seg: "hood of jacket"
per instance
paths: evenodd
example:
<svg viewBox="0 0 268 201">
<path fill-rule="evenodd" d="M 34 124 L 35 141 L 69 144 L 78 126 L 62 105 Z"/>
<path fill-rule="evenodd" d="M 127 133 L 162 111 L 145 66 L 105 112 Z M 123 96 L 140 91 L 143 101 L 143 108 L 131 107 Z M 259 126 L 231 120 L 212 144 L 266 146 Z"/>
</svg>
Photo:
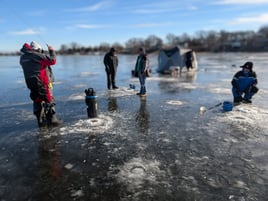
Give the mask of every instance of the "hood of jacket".
<svg viewBox="0 0 268 201">
<path fill-rule="evenodd" d="M 24 43 L 24 45 L 22 47 L 20 51 L 23 53 L 25 53 L 32 52 L 33 51 L 30 45 L 26 43 Z"/>
</svg>

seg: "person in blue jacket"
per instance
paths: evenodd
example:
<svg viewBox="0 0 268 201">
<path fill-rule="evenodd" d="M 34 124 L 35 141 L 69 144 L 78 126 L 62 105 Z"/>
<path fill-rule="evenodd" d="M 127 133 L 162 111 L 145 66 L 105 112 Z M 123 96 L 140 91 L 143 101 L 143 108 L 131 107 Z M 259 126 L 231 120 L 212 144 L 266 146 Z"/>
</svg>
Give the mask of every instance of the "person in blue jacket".
<svg viewBox="0 0 268 201">
<path fill-rule="evenodd" d="M 234 76 L 231 82 L 232 86 L 232 92 L 234 100 L 234 104 L 237 105 L 241 103 L 241 102 L 246 103 L 252 103 L 252 96 L 258 92 L 257 83 L 258 83 L 256 74 L 253 70 L 253 63 L 249 61 L 242 66 L 241 65 L 242 70 L 238 71 Z"/>
</svg>

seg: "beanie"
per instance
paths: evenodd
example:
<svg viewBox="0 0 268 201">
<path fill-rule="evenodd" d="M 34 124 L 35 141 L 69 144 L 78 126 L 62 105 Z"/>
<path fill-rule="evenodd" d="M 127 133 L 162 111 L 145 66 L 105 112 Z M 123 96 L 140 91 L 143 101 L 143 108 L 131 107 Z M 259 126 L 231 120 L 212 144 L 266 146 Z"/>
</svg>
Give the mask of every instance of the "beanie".
<svg viewBox="0 0 268 201">
<path fill-rule="evenodd" d="M 253 67 L 253 63 L 249 61 L 247 62 L 242 66 L 239 67 L 244 68 L 249 68 L 251 71 Z"/>
<path fill-rule="evenodd" d="M 34 50 L 41 50 L 42 48 L 37 42 L 33 41 L 30 43 L 31 48 Z"/>
<path fill-rule="evenodd" d="M 146 54 L 146 51 L 144 47 L 140 47 L 139 50 L 140 51 L 144 54 Z"/>
</svg>

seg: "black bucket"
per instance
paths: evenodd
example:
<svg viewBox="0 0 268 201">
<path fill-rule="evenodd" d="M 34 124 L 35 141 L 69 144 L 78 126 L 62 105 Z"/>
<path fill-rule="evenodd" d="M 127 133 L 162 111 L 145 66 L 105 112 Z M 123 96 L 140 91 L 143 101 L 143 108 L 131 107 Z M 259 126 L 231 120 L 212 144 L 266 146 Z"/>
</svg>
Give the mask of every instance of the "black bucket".
<svg viewBox="0 0 268 201">
<path fill-rule="evenodd" d="M 85 90 L 86 95 L 85 98 L 85 102 L 88 107 L 87 108 L 88 118 L 94 118 L 98 116 L 98 106 L 96 93 L 93 88 L 89 88 Z"/>
</svg>

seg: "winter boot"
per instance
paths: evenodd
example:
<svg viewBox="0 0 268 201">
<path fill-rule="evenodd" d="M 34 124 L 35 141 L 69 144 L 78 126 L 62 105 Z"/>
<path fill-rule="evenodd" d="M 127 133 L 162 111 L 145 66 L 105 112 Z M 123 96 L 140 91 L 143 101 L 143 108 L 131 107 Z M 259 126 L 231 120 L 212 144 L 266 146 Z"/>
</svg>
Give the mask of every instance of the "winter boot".
<svg viewBox="0 0 268 201">
<path fill-rule="evenodd" d="M 43 103 L 38 102 L 34 102 L 33 105 L 33 112 L 37 119 L 38 126 L 41 127 L 39 128 L 46 127 L 47 125 L 47 123 L 45 111 L 45 107 L 44 107 Z"/>
<path fill-rule="evenodd" d="M 241 103 L 243 99 L 241 96 L 237 96 L 239 97 L 234 97 L 234 99 L 233 103 L 235 106 L 241 104 Z"/>
<path fill-rule="evenodd" d="M 63 124 L 63 120 L 57 118 L 55 109 L 54 105 L 56 104 L 52 103 L 47 103 L 46 108 L 46 115 L 47 125 L 50 126 L 54 127 L 59 126 Z"/>
<path fill-rule="evenodd" d="M 51 120 L 51 126 L 55 127 L 59 126 L 63 124 L 63 120 L 62 119 L 58 119 L 56 115 L 57 114 L 53 114 Z"/>
</svg>

